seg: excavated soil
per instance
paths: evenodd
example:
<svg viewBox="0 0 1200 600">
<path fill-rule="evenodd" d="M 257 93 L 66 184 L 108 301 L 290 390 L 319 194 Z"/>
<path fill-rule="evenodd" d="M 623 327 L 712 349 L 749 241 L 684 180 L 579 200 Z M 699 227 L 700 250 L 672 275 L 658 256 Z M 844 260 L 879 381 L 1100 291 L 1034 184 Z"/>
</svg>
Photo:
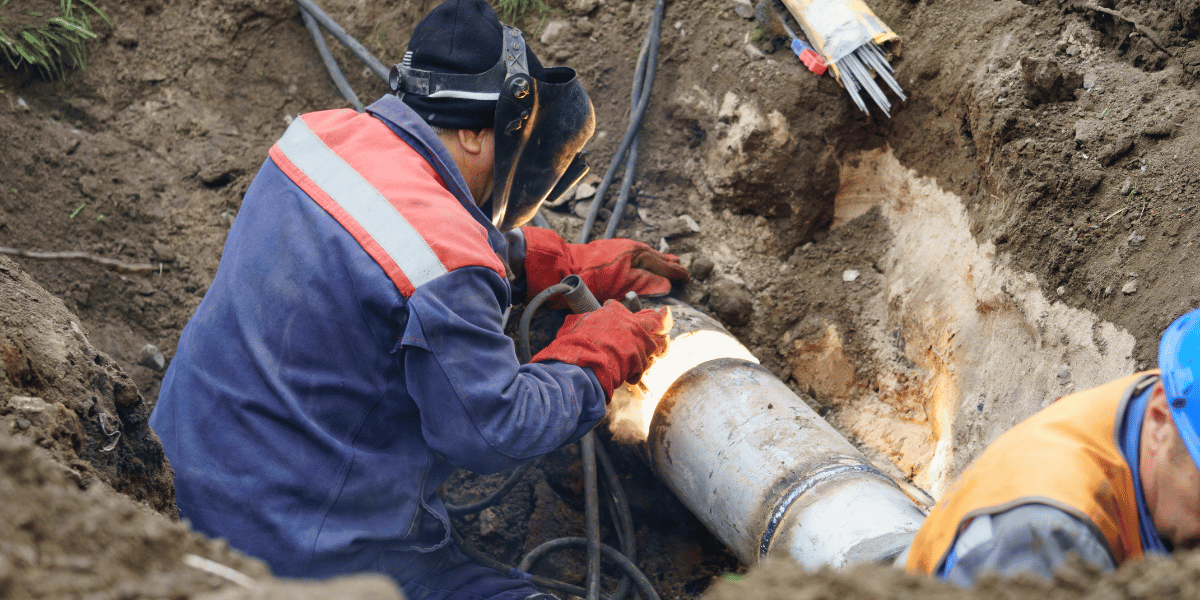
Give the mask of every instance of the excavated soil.
<svg viewBox="0 0 1200 600">
<path fill-rule="evenodd" d="M 892 61 L 907 98 L 890 117 L 859 112 L 834 79 L 812 75 L 751 19 L 749 5 L 728 0 L 669 0 L 666 9 L 655 88 L 640 139 L 638 173 L 619 233 L 680 255 L 696 277 L 678 296 L 719 318 L 763 362 L 893 477 L 934 495 L 996 435 L 1057 397 L 1154 364 L 1158 335 L 1173 318 L 1199 305 L 1197 195 L 1200 191 L 1196 84 L 1200 71 L 1200 3 L 1193 0 L 875 0 L 868 3 L 903 39 L 903 54 Z M 0 596 L 16 598 L 395 597 L 395 588 L 376 577 L 309 583 L 273 581 L 262 564 L 192 533 L 176 518 L 169 467 L 146 421 L 180 332 L 207 289 L 244 193 L 269 148 L 296 114 L 348 105 L 335 91 L 294 4 L 281 0 L 98 2 L 112 21 L 89 46 L 88 64 L 59 83 L 0 66 L 0 247 L 26 252 L 77 252 L 127 264 L 119 270 L 86 259 L 0 258 L 0 488 Z M 635 513 L 640 564 L 665 598 L 755 596 L 810 598 L 1006 597 L 1194 597 L 1200 581 L 1193 556 L 1135 564 L 1103 579 L 1078 568 L 1049 583 L 989 581 L 972 593 L 878 568 L 802 575 L 778 564 L 733 581 L 741 566 L 638 461 L 635 451 L 612 446 Z M 544 63 L 575 66 L 596 104 L 599 130 L 589 147 L 594 174 L 603 173 L 625 129 L 634 65 L 653 5 L 649 0 L 552 0 L 550 12 L 517 19 Z M 580 464 L 570 447 L 542 460 L 500 506 L 457 522 L 469 543 L 511 563 L 542 541 L 582 532 Z M 386 64 L 398 60 L 413 26 L 436 2 L 324 0 L 323 8 Z M 387 89 L 336 42 L 334 52 L 360 97 L 369 102 Z M 574 240 L 588 199 L 584 197 L 544 211 L 554 228 Z M 580 556 L 565 552 L 542 561 L 536 572 L 577 582 L 584 568 Z M 461 474 L 446 487 L 451 498 L 472 499 L 499 485 L 499 478 Z"/>
</svg>

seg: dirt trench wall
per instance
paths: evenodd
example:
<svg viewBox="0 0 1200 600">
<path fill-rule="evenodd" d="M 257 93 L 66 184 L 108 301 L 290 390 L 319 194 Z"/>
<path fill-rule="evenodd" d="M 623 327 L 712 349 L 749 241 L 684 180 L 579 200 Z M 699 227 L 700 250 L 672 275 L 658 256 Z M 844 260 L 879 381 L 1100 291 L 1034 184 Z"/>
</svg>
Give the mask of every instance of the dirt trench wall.
<svg viewBox="0 0 1200 600">
<path fill-rule="evenodd" d="M 61 301 L 43 290 L 13 261 L 0 256 L 0 375 L 0 429 L 28 440 L 49 451 L 80 487 L 107 486 L 169 516 L 176 516 L 172 470 L 164 454 L 158 438 L 148 427 L 150 410 L 131 378 L 90 343 L 77 317 L 68 312 Z"/>
<path fill-rule="evenodd" d="M 824 414 L 852 439 L 935 493 L 998 434 L 1059 396 L 1154 365 L 1158 338 L 1169 321 L 1200 304 L 1200 282 L 1194 262 L 1200 227 L 1191 217 L 1200 175 L 1196 158 L 1195 82 L 1200 62 L 1192 6 L 1188 3 L 1115 1 L 1097 10 L 1081 2 L 874 2 L 871 7 L 904 39 L 903 55 L 894 60 L 898 80 L 909 96 L 888 120 L 878 115 L 837 116 L 813 105 L 806 91 L 824 85 L 793 65 L 786 50 L 743 63 L 740 83 L 708 79 L 716 98 L 725 86 L 760 105 L 759 113 L 779 110 L 800 136 L 811 130 L 834 151 L 842 184 L 835 196 L 833 224 L 773 267 L 746 255 L 773 248 L 760 237 L 740 255 L 741 265 L 727 259 L 726 246 L 739 251 L 738 227 L 700 222 L 721 233 L 694 246 L 717 261 L 714 279 L 730 279 L 750 292 L 753 315 L 734 330 L 765 364 L 815 398 Z M 774 156 L 748 155 L 739 175 L 776 169 Z M 894 168 L 914 172 L 888 184 L 878 153 L 894 150 Z M 719 106 L 707 110 L 715 131 L 738 131 Z M 846 211 L 856 196 L 874 196 L 882 211 Z M 709 304 L 720 288 L 702 281 L 689 298 Z M 762 237 L 776 221 L 767 213 L 750 228 Z M 775 68 L 799 83 L 754 77 Z M 793 171 L 806 167 L 806 157 L 796 157 Z"/>
<path fill-rule="evenodd" d="M 1177 2 L 1117 2 L 1107 3 L 1108 14 L 1074 2 L 984 2 L 954 10 L 944 3 L 880 3 L 879 12 L 905 39 L 905 56 L 898 64 L 901 82 L 913 96 L 884 130 L 900 164 L 936 179 L 938 187 L 960 197 L 965 223 L 975 241 L 1030 284 L 1039 301 L 1021 306 L 1029 331 L 1024 342 L 1008 345 L 1011 358 L 959 372 L 959 391 L 952 409 L 956 456 L 950 476 L 1000 433 L 1055 397 L 1154 365 L 1159 336 L 1169 321 L 1200 304 L 1192 241 L 1200 232 L 1190 214 L 1195 202 L 1197 123 L 1194 119 L 1197 47 L 1191 9 Z M 961 349 L 974 350 L 995 341 L 971 339 L 969 327 L 950 327 Z M 1000 306 L 981 295 L 979 313 L 988 313 L 1017 297 L 1012 283 L 1001 287 Z M 998 389 L 997 368 L 1020 372 L 1011 394 Z M 991 269 L 958 272 L 969 285 L 980 286 Z M 1044 400 L 1021 397 L 1041 389 Z M 1071 311 L 1078 315 L 1051 325 Z M 1057 345 L 1065 354 L 1044 351 Z"/>
<path fill-rule="evenodd" d="M 975 237 L 990 241 L 1019 268 L 1034 273 L 1047 296 L 1092 311 L 1135 335 L 1138 368 L 1153 367 L 1158 335 L 1172 319 L 1200 303 L 1200 288 L 1190 263 L 1198 227 L 1191 217 L 1200 176 L 1194 150 L 1200 126 L 1193 117 L 1198 54 L 1192 10 L 1189 3 L 1121 1 L 1110 3 L 1125 19 L 1086 8 L 1086 3 L 1042 2 L 1034 5 L 1013 2 L 978 2 L 960 13 L 941 3 L 884 3 L 880 11 L 896 29 L 905 31 L 904 81 L 914 96 L 890 126 L 887 135 L 902 164 L 938 179 L 940 186 L 965 198 Z M 1038 80 L 1022 65 L 1052 62 L 1063 72 L 1079 76 L 1062 82 L 1068 89 L 1059 102 L 1045 98 L 1055 81 Z"/>
<path fill-rule="evenodd" d="M 226 544 L 195 534 L 182 523 L 171 520 L 122 495 L 104 491 L 99 485 L 81 490 L 76 475 L 45 450 L 24 437 L 0 429 L 0 492 L 5 500 L 0 509 L 0 596 L 13 600 L 73 598 L 149 599 L 153 598 L 251 600 L 288 600 L 336 597 L 369 600 L 400 600 L 404 598 L 391 580 L 378 576 L 359 576 L 333 579 L 323 582 L 275 581 L 264 564 L 230 549 Z"/>
</svg>

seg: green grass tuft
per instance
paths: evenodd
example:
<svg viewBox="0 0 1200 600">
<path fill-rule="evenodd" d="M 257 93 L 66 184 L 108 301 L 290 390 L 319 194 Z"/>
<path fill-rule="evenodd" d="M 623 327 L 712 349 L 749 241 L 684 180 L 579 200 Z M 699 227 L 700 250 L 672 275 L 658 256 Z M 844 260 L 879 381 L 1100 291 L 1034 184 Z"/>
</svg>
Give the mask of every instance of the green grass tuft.
<svg viewBox="0 0 1200 600">
<path fill-rule="evenodd" d="M 530 20 L 527 15 L 532 11 L 536 14 L 535 18 L 538 23 L 531 35 L 536 38 L 544 24 L 550 12 L 555 12 L 544 0 L 497 0 L 497 11 L 502 22 L 515 25 L 519 18 L 524 24 L 529 24 Z"/>
<path fill-rule="evenodd" d="M 59 0 L 59 11 L 55 14 L 32 10 L 22 10 L 13 4 L 13 0 L 0 0 L 0 54 L 14 70 L 25 67 L 41 71 L 50 79 L 61 79 L 69 67 L 83 69 L 86 65 L 86 41 L 96 38 L 88 13 L 94 13 L 111 26 L 113 22 L 90 0 Z"/>
</svg>

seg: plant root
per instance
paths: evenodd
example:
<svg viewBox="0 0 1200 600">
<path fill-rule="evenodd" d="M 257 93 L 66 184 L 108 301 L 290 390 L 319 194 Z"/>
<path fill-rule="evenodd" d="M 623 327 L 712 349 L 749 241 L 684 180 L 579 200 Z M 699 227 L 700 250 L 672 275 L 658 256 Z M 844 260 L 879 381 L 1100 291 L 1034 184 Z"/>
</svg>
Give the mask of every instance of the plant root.
<svg viewBox="0 0 1200 600">
<path fill-rule="evenodd" d="M 148 263 L 129 263 L 114 259 L 81 252 L 48 252 L 32 251 L 0 246 L 0 254 L 4 254 L 28 258 L 52 260 L 84 260 L 92 262 L 118 272 L 137 274 L 149 274 L 161 268 Z"/>
<path fill-rule="evenodd" d="M 1132 18 L 1128 17 L 1120 11 L 1103 7 L 1090 2 L 1083 5 L 1083 8 L 1106 14 L 1129 23 L 1135 27 L 1135 29 L 1147 37 L 1157 47 L 1169 56 L 1173 57 L 1176 55 L 1170 50 L 1169 50 L 1154 31 L 1144 26 L 1138 21 Z"/>
</svg>

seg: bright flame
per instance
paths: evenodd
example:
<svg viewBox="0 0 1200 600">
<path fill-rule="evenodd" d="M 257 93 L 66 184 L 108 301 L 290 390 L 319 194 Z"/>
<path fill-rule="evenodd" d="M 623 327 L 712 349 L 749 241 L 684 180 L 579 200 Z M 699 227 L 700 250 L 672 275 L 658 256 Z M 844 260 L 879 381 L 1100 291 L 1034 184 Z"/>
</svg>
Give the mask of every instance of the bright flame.
<svg viewBox="0 0 1200 600">
<path fill-rule="evenodd" d="M 699 365 L 712 360 L 724 358 L 743 359 L 758 364 L 758 359 L 735 339 L 727 334 L 713 330 L 702 329 L 682 334 L 671 340 L 665 354 L 657 358 L 636 385 L 626 384 L 615 390 L 609 408 L 609 427 L 617 441 L 634 444 L 644 442 L 648 437 L 650 425 L 658 403 L 669 387 L 685 373 Z"/>
</svg>

